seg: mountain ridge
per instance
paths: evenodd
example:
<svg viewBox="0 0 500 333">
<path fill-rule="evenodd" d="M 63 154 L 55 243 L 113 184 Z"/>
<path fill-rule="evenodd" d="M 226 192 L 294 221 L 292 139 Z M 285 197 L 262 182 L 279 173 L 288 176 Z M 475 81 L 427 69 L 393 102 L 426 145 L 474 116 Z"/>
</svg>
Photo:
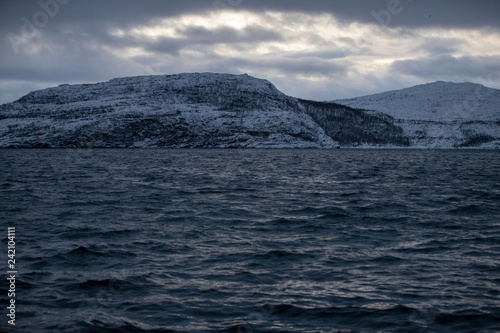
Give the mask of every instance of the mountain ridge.
<svg viewBox="0 0 500 333">
<path fill-rule="evenodd" d="M 447 148 L 471 145 L 489 148 L 499 146 L 498 111 L 475 119 L 440 119 L 426 115 L 428 110 L 415 117 L 414 106 L 426 98 L 433 104 L 445 95 L 446 105 L 455 96 L 453 84 L 442 81 L 363 97 L 325 102 L 311 101 L 287 96 L 276 88 L 271 82 L 244 74 L 240 75 L 213 73 L 182 73 L 167 75 L 124 77 L 93 84 L 62 85 L 32 92 L 11 103 L 0 105 L 0 147 L 44 147 L 51 148 L 74 147 L 154 148 L 313 148 L 364 147 L 386 147 Z M 490 90 L 483 90 L 474 86 L 480 99 L 497 106 L 496 91 L 487 95 Z M 434 93 L 421 94 L 426 89 Z"/>
<path fill-rule="evenodd" d="M 333 148 L 339 146 L 308 116 L 302 111 L 296 100 L 281 93 L 268 81 L 254 78 L 247 75 L 238 75 L 205 73 L 183 74 L 118 78 L 103 83 L 76 85 L 63 85 L 29 93 L 15 102 L 0 106 L 0 146 L 7 147 L 115 147 L 119 148 L 138 147 L 194 148 L 199 147 L 241 147 L 256 148 L 260 147 L 323 148 Z"/>
</svg>

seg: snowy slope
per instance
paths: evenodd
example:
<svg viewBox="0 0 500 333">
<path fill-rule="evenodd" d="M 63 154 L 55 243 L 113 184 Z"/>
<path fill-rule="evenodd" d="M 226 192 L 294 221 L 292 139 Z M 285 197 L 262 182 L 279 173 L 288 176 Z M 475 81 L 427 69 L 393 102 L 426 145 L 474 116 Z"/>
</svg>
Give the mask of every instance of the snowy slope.
<svg viewBox="0 0 500 333">
<path fill-rule="evenodd" d="M 381 147 L 424 147 L 429 148 L 480 147 L 487 148 L 500 147 L 499 91 L 472 84 L 456 84 L 441 82 L 380 94 L 335 102 L 308 101 L 287 96 L 279 91 L 268 81 L 244 75 L 205 73 L 184 74 L 119 78 L 96 84 L 65 85 L 32 92 L 17 101 L 0 106 L 0 147 L 112 147 L 116 148 L 147 147 L 192 148 L 196 147 L 289 148 Z"/>
<path fill-rule="evenodd" d="M 437 82 L 416 86 L 400 90 L 386 92 L 357 98 L 336 100 L 336 102 L 353 107 L 383 112 L 397 119 L 412 120 L 443 121 L 465 120 L 484 121 L 496 120 L 500 119 L 500 90 L 485 87 L 479 84 L 467 83 L 456 83 L 437 81 Z"/>
<path fill-rule="evenodd" d="M 33 92 L 12 103 L 0 106 L 0 147 L 216 147 L 333 148 L 338 146 L 311 117 L 304 112 L 298 101 L 279 92 L 270 82 L 245 75 L 195 73 L 186 74 L 121 78 L 97 84 L 65 85 Z"/>
<path fill-rule="evenodd" d="M 336 102 L 356 108 L 361 108 L 370 113 L 381 112 L 389 115 L 395 118 L 397 124 L 403 128 L 404 134 L 410 138 L 412 146 L 431 148 L 473 147 L 477 146 L 487 148 L 500 147 L 500 90 L 485 87 L 479 84 L 467 83 L 453 83 L 440 81 L 395 91 L 391 91 L 357 98 L 336 100 Z"/>
</svg>

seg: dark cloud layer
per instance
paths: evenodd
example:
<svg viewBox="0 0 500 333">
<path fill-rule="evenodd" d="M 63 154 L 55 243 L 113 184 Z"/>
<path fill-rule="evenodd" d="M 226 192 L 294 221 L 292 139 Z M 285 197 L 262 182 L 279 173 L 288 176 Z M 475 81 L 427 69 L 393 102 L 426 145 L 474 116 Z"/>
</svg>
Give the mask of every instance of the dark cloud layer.
<svg viewBox="0 0 500 333">
<path fill-rule="evenodd" d="M 103 26 L 112 25 L 124 27 L 147 23 L 154 19 L 161 18 L 166 18 L 188 13 L 197 13 L 224 8 L 262 12 L 271 10 L 284 12 L 321 13 L 329 13 L 334 15 L 345 22 L 379 22 L 378 19 L 392 26 L 421 27 L 421 26 L 438 25 L 448 27 L 500 27 L 500 2 L 491 0 L 448 0 L 444 1 L 426 0 L 328 0 L 270 0 L 144 0 L 137 1 L 129 0 L 64 0 L 59 9 L 65 13 L 49 24 L 55 26 L 63 25 L 68 22 L 81 22 L 86 24 Z M 20 18 L 25 17 L 31 19 L 41 8 L 38 1 L 21 0 L 17 1 L 4 1 L 0 3 L 1 31 L 10 30 L 15 31 L 17 26 L 21 25 Z M 51 0 L 40 0 L 50 7 Z M 387 17 L 388 11 L 391 16 Z"/>
<path fill-rule="evenodd" d="M 130 46 L 135 46 L 146 45 L 146 50 L 163 53 L 178 54 L 180 50 L 187 46 L 199 46 L 219 44 L 224 44 L 228 45 L 235 44 L 253 44 L 266 41 L 277 41 L 281 40 L 281 36 L 279 32 L 258 27 L 250 27 L 242 30 L 238 30 L 228 27 L 213 29 L 212 30 L 198 26 L 191 26 L 184 29 L 178 29 L 177 33 L 181 36 L 177 38 L 163 38 L 145 43 L 145 42 L 136 38 L 132 40 Z"/>
</svg>

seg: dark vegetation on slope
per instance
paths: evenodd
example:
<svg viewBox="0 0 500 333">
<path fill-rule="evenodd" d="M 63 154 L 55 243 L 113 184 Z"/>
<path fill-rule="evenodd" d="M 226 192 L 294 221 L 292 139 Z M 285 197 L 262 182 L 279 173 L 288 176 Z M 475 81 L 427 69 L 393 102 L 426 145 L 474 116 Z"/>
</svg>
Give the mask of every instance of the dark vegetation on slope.
<svg viewBox="0 0 500 333">
<path fill-rule="evenodd" d="M 349 107 L 332 102 L 321 102 L 299 99 L 299 102 L 305 107 L 305 112 L 313 118 L 325 131 L 332 139 L 337 141 L 342 145 L 351 146 L 349 145 L 372 144 L 387 144 L 399 146 L 410 146 L 410 139 L 403 135 L 403 129 L 395 124 L 393 118 L 387 115 L 381 116 L 377 116 L 369 114 L 362 110 Z"/>
<path fill-rule="evenodd" d="M 489 135 L 483 134 L 475 134 L 466 138 L 461 144 L 460 144 L 454 146 L 462 148 L 469 147 L 476 147 L 482 145 L 480 144 L 488 143 L 495 140 L 495 138 Z"/>
</svg>

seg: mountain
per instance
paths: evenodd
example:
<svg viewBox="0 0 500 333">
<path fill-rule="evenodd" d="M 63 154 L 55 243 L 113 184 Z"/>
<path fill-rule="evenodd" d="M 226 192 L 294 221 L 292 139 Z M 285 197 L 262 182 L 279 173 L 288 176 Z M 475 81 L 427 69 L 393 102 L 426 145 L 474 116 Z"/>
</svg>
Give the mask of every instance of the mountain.
<svg viewBox="0 0 500 333">
<path fill-rule="evenodd" d="M 402 130 L 389 115 L 370 114 L 343 105 L 302 100 L 287 96 L 275 88 L 270 82 L 245 75 L 216 74 L 211 73 L 184 74 L 120 78 L 97 84 L 65 85 L 32 92 L 14 102 L 0 106 L 0 147 L 112 147 L 116 148 L 149 147 L 187 148 L 206 147 L 229 148 L 233 147 L 264 148 L 332 148 L 362 144 L 375 145 L 408 145 L 410 141 L 402 135 Z"/>
<path fill-rule="evenodd" d="M 395 124 L 401 127 L 405 136 L 408 137 L 413 147 L 439 148 L 466 147 L 482 147 L 487 148 L 500 147 L 500 90 L 485 87 L 479 84 L 467 83 L 454 83 L 439 81 L 432 83 L 426 84 L 400 90 L 386 92 L 357 98 L 336 100 L 335 102 L 355 108 L 365 109 L 368 114 L 386 114 L 396 119 Z"/>
<path fill-rule="evenodd" d="M 405 147 L 430 148 L 474 147 L 491 148 L 500 147 L 500 91 L 469 83 L 458 84 L 439 82 L 368 96 L 331 102 L 320 102 L 294 98 L 283 94 L 268 81 L 245 75 L 205 73 L 184 74 L 119 78 L 96 84 L 65 85 L 32 92 L 14 102 L 0 106 L 0 147 L 42 147 L 183 148 L 324 148 L 351 147 Z"/>
</svg>

